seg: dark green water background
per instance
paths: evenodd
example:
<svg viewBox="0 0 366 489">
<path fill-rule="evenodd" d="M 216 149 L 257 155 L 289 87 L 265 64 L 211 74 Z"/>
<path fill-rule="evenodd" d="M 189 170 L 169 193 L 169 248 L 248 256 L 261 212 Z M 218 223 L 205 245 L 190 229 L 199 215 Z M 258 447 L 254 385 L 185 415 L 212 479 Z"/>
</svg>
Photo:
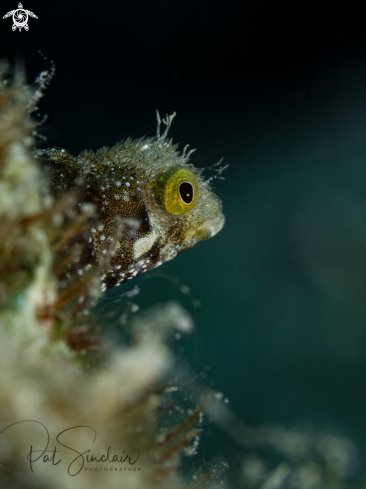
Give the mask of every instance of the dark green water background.
<svg viewBox="0 0 366 489">
<path fill-rule="evenodd" d="M 191 159 L 198 165 L 208 165 L 223 155 L 230 166 L 225 173 L 225 181 L 217 181 L 217 192 L 223 200 L 227 224 L 220 234 L 161 267 L 157 273 L 168 277 L 155 277 L 155 272 L 135 279 L 142 291 L 137 301 L 142 307 L 171 298 L 181 300 L 195 314 L 189 302 L 171 282 L 169 276 L 190 287 L 194 297 L 200 300 L 194 338 L 182 348 L 198 374 L 210 366 L 206 380 L 230 399 L 229 407 L 246 423 L 254 427 L 266 423 L 281 423 L 288 427 L 310 421 L 315 427 L 351 437 L 364 452 L 366 448 L 365 390 L 366 358 L 366 129 L 366 74 L 363 67 L 352 66 L 346 75 L 341 71 L 325 76 L 317 86 L 300 87 L 281 100 L 271 100 L 270 95 L 260 102 L 259 114 L 237 113 L 229 122 L 218 118 L 214 125 L 205 112 L 182 130 L 178 117 L 176 124 L 184 142 L 193 139 L 199 150 Z M 224 448 L 231 456 L 230 439 L 217 437 L 217 447 L 206 448 L 208 454 Z"/>
</svg>

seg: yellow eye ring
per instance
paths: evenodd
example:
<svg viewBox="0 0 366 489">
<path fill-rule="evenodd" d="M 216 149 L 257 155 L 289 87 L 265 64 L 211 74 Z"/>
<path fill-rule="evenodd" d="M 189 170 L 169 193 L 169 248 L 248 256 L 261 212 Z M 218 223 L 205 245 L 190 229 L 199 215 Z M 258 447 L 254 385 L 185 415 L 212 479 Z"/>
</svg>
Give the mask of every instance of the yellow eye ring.
<svg viewBox="0 0 366 489">
<path fill-rule="evenodd" d="M 163 207 L 169 214 L 176 215 L 185 214 L 193 208 L 197 200 L 198 186 L 198 182 L 196 176 L 188 169 L 175 166 L 158 176 L 154 185 L 154 196 L 157 203 Z"/>
</svg>

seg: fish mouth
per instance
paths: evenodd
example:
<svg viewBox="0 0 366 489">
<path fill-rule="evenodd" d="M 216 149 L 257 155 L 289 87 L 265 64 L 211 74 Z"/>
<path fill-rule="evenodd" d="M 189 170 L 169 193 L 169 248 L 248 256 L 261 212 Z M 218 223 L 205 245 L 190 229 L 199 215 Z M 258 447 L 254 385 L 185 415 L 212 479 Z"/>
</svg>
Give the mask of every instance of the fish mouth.
<svg viewBox="0 0 366 489">
<path fill-rule="evenodd" d="M 208 239 L 214 236 L 219 232 L 220 232 L 223 227 L 225 223 L 225 217 L 223 213 L 221 213 L 214 218 L 209 219 L 201 226 L 197 229 L 193 237 L 196 237 L 197 240 L 201 240 Z"/>
<path fill-rule="evenodd" d="M 225 217 L 223 213 L 217 214 L 217 216 L 207 220 L 198 228 L 191 234 L 189 240 L 191 243 L 191 247 L 195 242 L 209 239 L 217 234 L 223 227 L 225 223 Z M 193 244 L 192 242 L 193 239 Z"/>
<path fill-rule="evenodd" d="M 193 231 L 191 235 L 195 242 L 208 239 L 216 235 L 223 227 L 225 223 L 225 217 L 223 213 L 223 207 L 221 199 L 216 194 L 210 193 L 202 200 L 197 217 L 203 217 L 199 226 Z"/>
</svg>

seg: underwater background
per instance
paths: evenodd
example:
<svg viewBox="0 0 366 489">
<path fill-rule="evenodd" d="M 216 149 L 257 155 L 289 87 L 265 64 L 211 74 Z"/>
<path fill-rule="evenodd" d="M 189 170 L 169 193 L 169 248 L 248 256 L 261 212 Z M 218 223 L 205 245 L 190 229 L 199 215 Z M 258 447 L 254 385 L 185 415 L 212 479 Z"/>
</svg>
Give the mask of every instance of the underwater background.
<svg viewBox="0 0 366 489">
<path fill-rule="evenodd" d="M 53 60 L 57 71 L 39 110 L 49 118 L 40 131 L 48 138 L 39 147 L 62 146 L 77 155 L 81 150 L 110 146 L 122 139 L 154 135 L 156 128 L 155 111 L 177 113 L 170 134 L 174 142 L 197 149 L 190 160 L 197 166 L 209 166 L 223 157 L 229 168 L 224 172 L 225 181 L 216 180 L 216 193 L 223 199 L 226 227 L 213 239 L 204 242 L 159 268 L 109 292 L 100 304 L 138 284 L 141 290 L 137 301 L 140 308 L 175 298 L 192 312 L 196 329 L 192 336 L 174 347 L 187 361 L 193 378 L 223 393 L 230 409 L 243 424 L 254 427 L 275 423 L 289 428 L 307 424 L 353 440 L 359 448 L 359 470 L 366 470 L 366 352 L 366 36 L 361 17 L 361 7 L 327 2 L 299 4 L 267 2 L 175 1 L 162 0 L 154 2 L 128 2 L 111 4 L 63 2 L 61 6 L 34 2 L 27 6 L 39 16 L 29 21 L 29 32 L 11 32 L 11 20 L 0 20 L 1 59 L 23 59 L 29 82 Z M 220 457 L 231 465 L 239 465 L 245 450 L 224 427 L 206 426 L 200 448 L 200 458 Z M 8 0 L 3 5 L 4 14 L 15 6 Z"/>
</svg>

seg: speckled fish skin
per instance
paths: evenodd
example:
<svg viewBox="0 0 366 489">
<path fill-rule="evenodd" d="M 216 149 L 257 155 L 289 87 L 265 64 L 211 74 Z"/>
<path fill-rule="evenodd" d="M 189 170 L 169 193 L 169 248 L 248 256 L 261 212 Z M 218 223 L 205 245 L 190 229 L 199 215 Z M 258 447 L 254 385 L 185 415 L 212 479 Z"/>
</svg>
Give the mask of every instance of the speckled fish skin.
<svg viewBox="0 0 366 489">
<path fill-rule="evenodd" d="M 209 182 L 205 182 L 201 176 L 201 171 L 188 163 L 190 153 L 179 154 L 177 147 L 172 145 L 172 140 L 166 139 L 167 129 L 163 135 L 134 141 L 129 139 L 110 148 L 102 148 L 95 153 L 91 151 L 85 151 L 76 157 L 70 155 L 66 150 L 53 148 L 37 151 L 37 157 L 50 171 L 51 187 L 57 191 L 70 190 L 77 184 L 80 191 L 80 204 L 91 203 L 96 206 L 97 216 L 91 228 L 91 252 L 84 254 L 77 265 L 79 274 L 93 266 L 98 265 L 101 257 L 112 251 L 113 257 L 108 268 L 102 278 L 102 290 L 119 285 L 139 274 L 157 267 L 188 249 L 201 240 L 210 238 L 221 230 L 225 222 L 221 201 L 211 190 Z M 168 213 L 157 197 L 157 184 L 161 178 L 179 170 L 193 175 L 196 183 L 194 187 L 194 202 L 187 205 L 187 213 L 176 195 L 171 197 L 184 209 L 180 215 Z"/>
</svg>

